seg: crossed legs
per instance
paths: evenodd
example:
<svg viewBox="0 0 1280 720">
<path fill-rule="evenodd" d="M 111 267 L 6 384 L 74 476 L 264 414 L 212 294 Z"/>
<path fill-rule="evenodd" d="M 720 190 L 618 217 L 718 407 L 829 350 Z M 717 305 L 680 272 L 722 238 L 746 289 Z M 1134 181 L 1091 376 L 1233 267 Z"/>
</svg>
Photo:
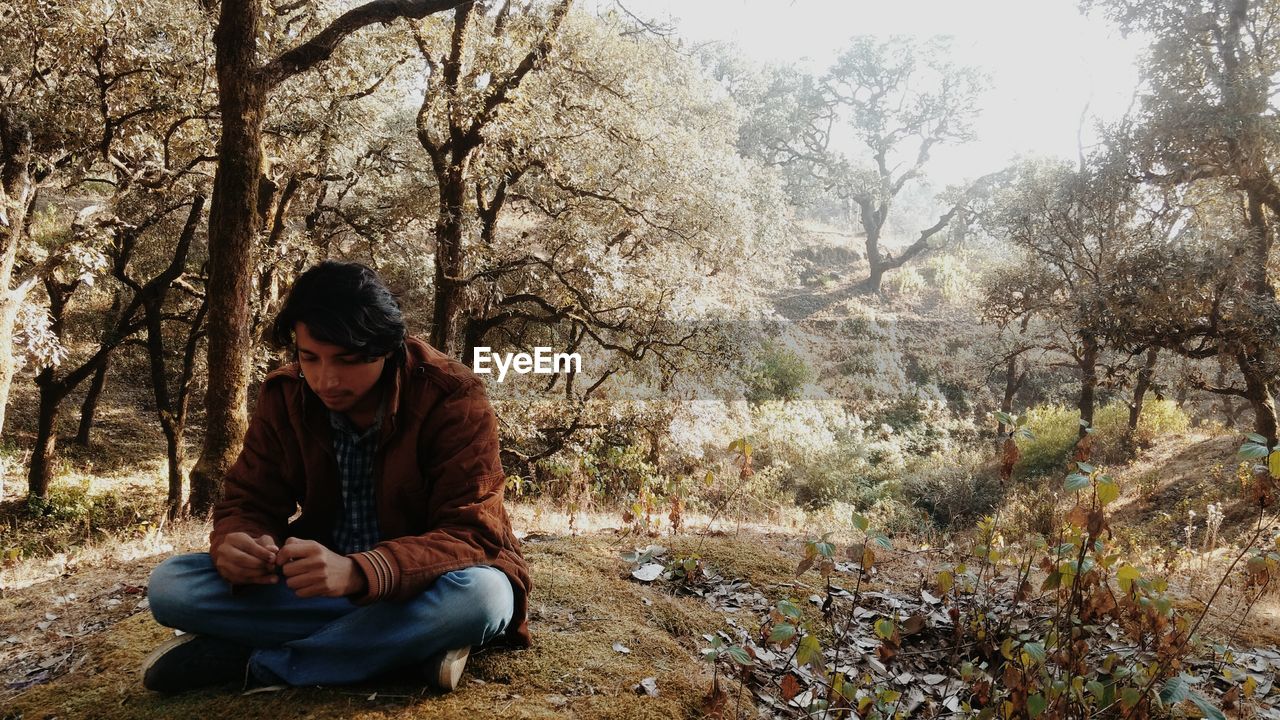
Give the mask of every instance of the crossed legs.
<svg viewBox="0 0 1280 720">
<path fill-rule="evenodd" d="M 503 634 L 515 610 L 511 583 L 501 571 L 481 565 L 444 574 L 424 593 L 404 603 L 384 602 L 358 607 L 345 598 L 299 598 L 284 584 L 245 586 L 233 594 L 228 583 L 218 574 L 208 553 L 193 553 L 168 558 L 151 573 L 148 593 L 151 612 L 160 624 L 195 634 L 217 637 L 252 647 L 248 668 L 259 681 L 292 685 L 323 685 L 356 683 L 396 668 L 426 662 L 430 657 L 453 648 L 482 645 Z"/>
</svg>

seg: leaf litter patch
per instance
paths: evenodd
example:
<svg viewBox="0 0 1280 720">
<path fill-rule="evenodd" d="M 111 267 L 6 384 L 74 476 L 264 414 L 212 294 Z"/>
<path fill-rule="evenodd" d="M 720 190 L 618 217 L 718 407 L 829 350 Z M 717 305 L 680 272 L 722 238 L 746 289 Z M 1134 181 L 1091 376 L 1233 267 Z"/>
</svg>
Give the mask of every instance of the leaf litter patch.
<svg viewBox="0 0 1280 720">
<path fill-rule="evenodd" d="M 879 704 L 904 717 L 946 717 L 983 708 L 1003 669 L 1020 662 L 1044 663 L 1045 648 L 1037 639 L 1055 616 L 1051 595 L 1032 597 L 1028 583 L 1006 576 L 993 581 L 983 602 L 921 583 L 914 594 L 886 589 L 852 591 L 832 581 L 820 592 L 801 582 L 773 584 L 776 590 L 799 589 L 798 595 L 773 602 L 744 578 L 727 579 L 691 554 L 674 554 L 657 544 L 621 554 L 633 581 L 658 587 L 672 593 L 698 596 L 723 617 L 728 627 L 701 635 L 709 645 L 703 657 L 725 664 L 755 700 L 757 711 L 764 716 L 801 718 L 842 708 L 829 702 L 834 677 L 846 678 L 844 712 L 860 712 Z M 1225 717 L 1218 708 L 1239 709 L 1245 701 L 1251 718 L 1280 720 L 1280 647 L 1242 648 L 1213 643 L 1184 663 L 1184 671 L 1154 689 L 1162 704 L 1208 718 Z M 1111 668 L 1154 659 L 1116 624 L 1101 628 L 1106 640 L 1087 648 L 1089 666 Z M 1005 642 L 973 641 L 958 624 L 980 612 L 985 623 L 1005 628 Z M 832 562 L 831 576 L 866 582 L 877 572 L 875 566 L 862 567 L 858 562 Z M 711 717 L 728 717 L 727 695 L 717 687 L 704 698 L 702 712 Z M 800 640 L 796 627 L 804 616 L 816 613 L 828 624 L 815 631 L 825 642 Z M 807 559 L 798 568 L 800 577 L 815 564 Z"/>
</svg>

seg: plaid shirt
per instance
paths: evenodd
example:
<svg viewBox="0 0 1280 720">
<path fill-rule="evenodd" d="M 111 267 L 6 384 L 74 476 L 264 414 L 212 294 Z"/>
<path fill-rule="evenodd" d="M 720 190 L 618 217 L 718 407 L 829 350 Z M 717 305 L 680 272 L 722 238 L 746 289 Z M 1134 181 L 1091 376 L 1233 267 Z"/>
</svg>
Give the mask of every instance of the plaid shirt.
<svg viewBox="0 0 1280 720">
<path fill-rule="evenodd" d="M 339 471 L 342 501 L 341 517 L 334 530 L 333 537 L 337 552 L 345 555 L 369 550 L 379 541 L 379 534 L 375 506 L 373 472 L 377 438 L 381 423 L 381 410 L 374 425 L 363 432 L 358 431 L 343 413 L 329 412 L 335 454 Z"/>
</svg>

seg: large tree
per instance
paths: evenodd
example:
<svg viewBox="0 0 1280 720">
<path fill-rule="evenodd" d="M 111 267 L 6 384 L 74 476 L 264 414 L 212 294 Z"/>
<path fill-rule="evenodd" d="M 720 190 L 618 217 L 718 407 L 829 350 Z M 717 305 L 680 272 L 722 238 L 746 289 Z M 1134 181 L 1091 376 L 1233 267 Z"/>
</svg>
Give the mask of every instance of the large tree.
<svg viewBox="0 0 1280 720">
<path fill-rule="evenodd" d="M 922 179 L 935 147 L 969 141 L 983 80 L 974 68 L 957 65 L 949 59 L 946 43 L 938 38 L 924 43 L 901 37 L 882 39 L 860 35 L 841 54 L 825 76 L 826 91 L 838 114 L 845 118 L 856 141 L 864 146 L 870 157 L 852 158 L 845 177 L 833 176 L 834 189 L 856 206 L 865 244 L 869 275 L 862 285 L 867 292 L 878 292 L 884 274 L 928 250 L 931 242 L 963 207 L 963 201 L 954 202 L 930 226 L 912 232 L 905 247 L 900 248 L 896 255 L 886 247 L 886 234 L 895 200 L 909 184 Z"/>
<path fill-rule="evenodd" d="M 1280 81 L 1280 48 L 1271 32 L 1280 16 L 1280 4 L 1274 0 L 1218 0 L 1189 3 L 1166 0 L 1094 0 L 1085 7 L 1099 8 L 1125 30 L 1147 33 L 1153 40 L 1144 63 L 1144 88 L 1132 118 L 1117 130 L 1113 144 L 1128 158 L 1134 179 L 1181 193 L 1229 193 L 1235 195 L 1242 218 L 1242 232 L 1227 235 L 1224 250 L 1233 258 L 1231 280 L 1237 282 L 1242 312 L 1223 306 L 1199 318 L 1189 317 L 1183 329 L 1233 358 L 1244 384 L 1239 392 L 1254 408 L 1256 431 L 1277 443 L 1275 396 L 1278 371 L 1277 340 L 1280 336 L 1280 310 L 1276 298 L 1276 222 L 1280 215 L 1280 146 L 1274 118 Z M 1210 325 L 1208 333 L 1196 331 Z"/>
<path fill-rule="evenodd" d="M 263 169 L 262 135 L 269 95 L 283 82 L 312 69 L 329 58 L 342 42 L 363 28 L 404 18 L 419 18 L 464 4 L 459 0 L 373 0 L 346 11 L 308 39 L 262 62 L 265 40 L 259 23 L 267 11 L 260 0 L 221 0 L 214 37 L 221 126 L 217 169 L 210 208 L 208 243 L 209 251 L 208 377 L 206 397 L 206 431 L 201 454 L 191 474 L 191 510 L 199 514 L 209 510 L 218 497 L 222 478 L 237 456 L 247 424 L 247 390 L 250 378 L 252 281 L 261 221 L 258 210 L 259 184 Z"/>
<path fill-rule="evenodd" d="M 107 145 L 114 129 L 129 119 L 112 110 L 108 88 L 100 89 L 93 81 L 103 75 L 93 71 L 95 40 L 95 16 L 63 5 L 19 0 L 0 9 L 0 119 L 0 430 L 4 429 L 4 415 L 17 367 L 13 343 L 15 322 L 32 289 L 40 285 L 50 265 L 32 261 L 30 224 L 41 193 L 57 180 L 81 172 L 99 153 L 108 161 Z M 82 130 L 87 127 L 99 127 L 96 111 L 104 107 L 102 133 L 96 137 Z"/>
</svg>

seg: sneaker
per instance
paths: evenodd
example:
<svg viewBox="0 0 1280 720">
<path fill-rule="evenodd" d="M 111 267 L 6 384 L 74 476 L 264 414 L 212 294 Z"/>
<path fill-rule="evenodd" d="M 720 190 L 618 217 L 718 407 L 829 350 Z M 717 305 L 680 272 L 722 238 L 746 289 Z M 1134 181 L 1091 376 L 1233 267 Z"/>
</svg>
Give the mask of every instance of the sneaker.
<svg viewBox="0 0 1280 720">
<path fill-rule="evenodd" d="M 143 686 L 150 690 L 163 693 L 178 693 L 201 688 L 245 680 L 251 648 L 223 639 L 192 634 L 184 634 L 171 639 L 154 650 L 142 663 Z"/>
<path fill-rule="evenodd" d="M 427 669 L 428 673 L 428 679 L 435 688 L 444 692 L 450 692 L 456 688 L 462 675 L 471 649 L 468 645 L 442 653 L 428 661 Z"/>
</svg>

